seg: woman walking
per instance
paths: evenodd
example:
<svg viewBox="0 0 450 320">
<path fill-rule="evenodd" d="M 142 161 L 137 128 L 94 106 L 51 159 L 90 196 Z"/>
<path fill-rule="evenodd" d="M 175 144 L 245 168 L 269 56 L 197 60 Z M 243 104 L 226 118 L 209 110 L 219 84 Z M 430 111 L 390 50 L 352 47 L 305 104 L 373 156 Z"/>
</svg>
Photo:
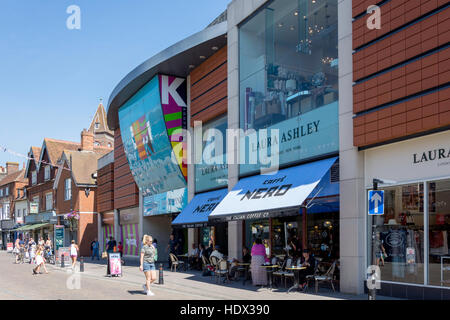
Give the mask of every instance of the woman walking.
<svg viewBox="0 0 450 320">
<path fill-rule="evenodd" d="M 76 264 L 78 254 L 79 250 L 79 247 L 76 245 L 74 240 L 72 240 L 71 243 L 70 250 L 70 254 L 72 261 L 72 269 L 74 269 Z"/>
<path fill-rule="evenodd" d="M 267 274 L 265 269 L 260 266 L 265 263 L 266 253 L 266 249 L 262 242 L 261 238 L 257 238 L 252 248 L 251 253 L 252 258 L 251 259 L 251 272 L 253 285 L 267 285 Z"/>
<path fill-rule="evenodd" d="M 155 260 L 157 253 L 155 248 L 152 243 L 153 241 L 152 237 L 148 235 L 144 235 L 143 240 L 143 246 L 141 251 L 140 262 L 140 271 L 144 272 L 146 280 L 146 284 L 143 285 L 144 291 L 148 296 L 154 296 L 154 293 L 150 289 L 151 284 L 156 281 L 156 273 Z"/>
<path fill-rule="evenodd" d="M 35 258 L 36 266 L 37 267 L 33 268 L 33 275 L 38 274 L 43 274 L 40 271 L 41 265 L 44 269 L 46 274 L 48 274 L 48 272 L 45 265 L 45 261 L 43 257 L 44 250 L 43 246 L 38 246 L 37 249 Z"/>
</svg>

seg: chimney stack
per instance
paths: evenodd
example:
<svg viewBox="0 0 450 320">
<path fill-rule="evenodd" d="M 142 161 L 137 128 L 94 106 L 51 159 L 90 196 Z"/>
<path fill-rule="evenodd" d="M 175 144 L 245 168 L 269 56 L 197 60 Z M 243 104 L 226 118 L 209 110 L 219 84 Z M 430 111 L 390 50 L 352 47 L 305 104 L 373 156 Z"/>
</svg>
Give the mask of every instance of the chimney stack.
<svg viewBox="0 0 450 320">
<path fill-rule="evenodd" d="M 19 163 L 15 162 L 7 162 L 6 165 L 6 170 L 8 175 L 15 172 L 19 171 Z"/>
<path fill-rule="evenodd" d="M 84 129 L 81 133 L 81 151 L 93 151 L 94 149 L 94 134 Z"/>
</svg>

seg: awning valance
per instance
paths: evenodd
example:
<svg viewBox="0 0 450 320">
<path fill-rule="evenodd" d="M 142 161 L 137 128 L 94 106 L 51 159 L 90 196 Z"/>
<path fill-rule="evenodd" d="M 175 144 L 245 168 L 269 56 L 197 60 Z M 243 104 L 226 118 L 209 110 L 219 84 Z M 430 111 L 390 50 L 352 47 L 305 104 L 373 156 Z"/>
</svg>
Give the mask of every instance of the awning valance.
<svg viewBox="0 0 450 320">
<path fill-rule="evenodd" d="M 228 189 L 222 189 L 214 191 L 198 194 L 193 198 L 172 223 L 173 227 L 180 227 L 184 228 L 195 227 L 199 227 L 206 226 L 208 221 L 208 216 L 217 206 L 228 193 Z"/>
<path fill-rule="evenodd" d="M 226 221 L 238 220 L 259 219 L 289 215 L 299 214 L 300 207 L 304 205 L 305 200 L 314 196 L 313 191 L 318 185 L 336 161 L 337 157 L 331 158 L 280 170 L 273 174 L 269 174 L 254 176 L 242 179 L 235 186 L 220 203 L 209 216 L 209 222 L 212 223 Z"/>
</svg>

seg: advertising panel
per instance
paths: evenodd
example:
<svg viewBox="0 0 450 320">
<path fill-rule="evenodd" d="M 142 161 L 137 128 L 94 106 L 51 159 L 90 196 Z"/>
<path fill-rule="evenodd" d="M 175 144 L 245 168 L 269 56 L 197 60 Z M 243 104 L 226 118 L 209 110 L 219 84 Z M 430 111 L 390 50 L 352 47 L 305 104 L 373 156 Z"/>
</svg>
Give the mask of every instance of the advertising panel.
<svg viewBox="0 0 450 320">
<path fill-rule="evenodd" d="M 119 120 L 124 148 L 131 171 L 138 186 L 142 191 L 144 196 L 158 194 L 168 191 L 186 187 L 187 166 L 184 160 L 185 156 L 183 145 L 183 137 L 177 129 L 186 128 L 186 83 L 185 79 L 161 75 L 157 75 L 119 109 Z"/>
<path fill-rule="evenodd" d="M 151 216 L 163 214 L 174 213 L 181 212 L 187 204 L 188 196 L 187 188 L 183 188 L 171 191 L 160 194 L 144 197 L 144 216 Z"/>
<path fill-rule="evenodd" d="M 58 225 L 56 225 L 54 231 L 55 232 L 54 241 L 55 249 L 58 250 L 62 247 L 64 246 L 64 226 Z"/>
<path fill-rule="evenodd" d="M 122 275 L 122 269 L 120 253 L 109 253 L 109 260 L 110 274 L 114 276 Z"/>
</svg>

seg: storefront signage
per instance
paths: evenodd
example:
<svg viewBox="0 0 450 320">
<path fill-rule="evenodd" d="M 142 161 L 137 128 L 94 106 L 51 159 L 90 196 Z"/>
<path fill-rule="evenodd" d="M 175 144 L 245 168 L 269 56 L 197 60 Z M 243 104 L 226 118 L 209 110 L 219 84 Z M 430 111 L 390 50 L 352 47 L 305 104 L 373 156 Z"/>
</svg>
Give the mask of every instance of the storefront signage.
<svg viewBox="0 0 450 320">
<path fill-rule="evenodd" d="M 54 245 L 56 250 L 58 250 L 64 246 L 64 226 L 58 225 L 56 225 L 54 229 L 55 236 L 54 237 Z"/>
<path fill-rule="evenodd" d="M 27 215 L 25 218 L 25 222 L 26 224 L 43 223 L 47 222 L 52 223 L 57 223 L 57 219 L 56 214 L 55 212 L 45 212 L 47 213 L 33 214 Z"/>
<path fill-rule="evenodd" d="M 160 194 L 148 196 L 144 197 L 144 216 L 152 216 L 156 215 L 181 212 L 187 204 L 188 195 L 187 188 L 183 188 L 171 191 Z"/>
<path fill-rule="evenodd" d="M 120 224 L 122 225 L 131 224 L 135 224 L 139 223 L 139 208 L 135 207 L 137 208 L 125 209 L 121 209 L 120 212 Z"/>
<path fill-rule="evenodd" d="M 449 149 L 441 148 L 423 152 L 418 154 L 418 153 L 413 154 L 413 158 L 414 164 L 417 164 L 430 161 L 440 160 L 444 159 L 448 159 L 448 161 L 443 165 L 449 165 L 450 167 L 450 147 Z"/>
<path fill-rule="evenodd" d="M 110 273 L 112 275 L 122 275 L 122 271 L 121 258 L 120 253 L 108 253 L 109 257 L 109 261 Z"/>
<path fill-rule="evenodd" d="M 9 252 L 9 253 L 13 251 L 13 243 L 7 243 L 7 252 Z"/>
<path fill-rule="evenodd" d="M 278 156 L 278 164 L 282 165 L 312 158 L 322 155 L 336 153 L 339 149 L 338 103 L 337 101 L 304 114 L 281 122 L 267 128 L 267 133 L 266 137 L 262 136 L 259 133 L 255 133 L 241 137 L 240 142 L 241 162 L 246 163 L 240 165 L 240 175 L 257 172 L 262 168 L 272 166 L 261 164 L 260 156 L 260 152 L 264 152 L 268 154 L 268 159 L 273 159 Z M 271 154 L 271 147 L 276 145 L 277 153 Z M 256 159 L 257 162 L 252 164 L 250 159 Z M 279 133 L 270 130 L 277 129 Z"/>
<path fill-rule="evenodd" d="M 226 195 L 229 191 L 226 189 L 222 189 L 194 195 L 195 196 L 183 210 L 174 220 L 172 223 L 172 225 L 185 228 L 188 227 L 195 227 L 205 225 L 208 221 L 208 217 L 212 211 L 216 208 Z"/>
<path fill-rule="evenodd" d="M 2 220 L 0 224 L 2 230 L 10 230 L 14 228 L 14 220 Z"/>
<path fill-rule="evenodd" d="M 37 214 L 39 211 L 39 203 L 37 202 L 30 202 L 30 214 Z"/>
<path fill-rule="evenodd" d="M 138 186 L 142 191 L 144 196 L 159 194 L 172 190 L 186 187 L 187 169 L 187 163 L 184 158 L 187 154 L 183 148 L 183 137 L 180 130 L 186 128 L 186 83 L 185 79 L 162 75 L 157 75 L 119 109 L 119 119 L 123 144 L 131 171 Z"/>
<path fill-rule="evenodd" d="M 374 178 L 392 180 L 400 183 L 406 181 L 423 180 L 447 177 L 450 175 L 450 159 L 449 155 L 450 151 L 450 131 L 448 131 L 434 134 L 382 146 L 364 151 L 365 155 L 365 184 L 369 189 Z"/>
<path fill-rule="evenodd" d="M 225 197 L 209 216 L 209 220 L 212 222 L 219 220 L 235 220 L 264 218 L 269 216 L 279 216 L 298 213 L 300 208 L 335 162 L 338 158 L 334 157 L 332 158 L 318 161 L 281 170 L 271 175 L 259 175 L 239 180 L 233 189 Z"/>
</svg>

